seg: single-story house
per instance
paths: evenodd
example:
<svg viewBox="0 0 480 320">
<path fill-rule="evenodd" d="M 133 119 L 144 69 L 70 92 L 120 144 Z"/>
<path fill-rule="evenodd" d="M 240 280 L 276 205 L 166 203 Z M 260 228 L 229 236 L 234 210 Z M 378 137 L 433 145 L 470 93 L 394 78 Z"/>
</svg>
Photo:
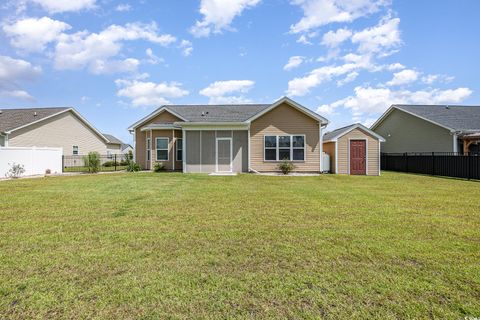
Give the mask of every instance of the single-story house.
<svg viewBox="0 0 480 320">
<path fill-rule="evenodd" d="M 13 147 L 54 147 L 63 149 L 63 155 L 83 155 L 93 151 L 99 152 L 102 156 L 110 153 L 121 153 L 121 146 L 122 142 L 112 136 L 103 134 L 92 125 L 73 108 L 23 108 L 21 109 L 0 109 L 0 146 Z"/>
<path fill-rule="evenodd" d="M 434 105 L 393 105 L 370 127 L 374 132 L 386 138 L 386 142 L 382 144 L 382 153 L 397 153 L 414 152 L 418 153 L 429 152 L 455 152 L 466 154 L 480 152 L 480 106 Z"/>
<path fill-rule="evenodd" d="M 325 133 L 323 140 L 323 151 L 330 156 L 330 173 L 358 175 L 380 175 L 380 144 L 386 140 L 384 138 L 361 124 L 358 123 L 347 126 Z"/>
<path fill-rule="evenodd" d="M 135 161 L 145 169 L 152 169 L 155 162 L 162 162 L 167 170 L 179 170 L 185 172 L 223 173 L 234 172 L 268 172 L 279 171 L 278 166 L 283 159 L 292 160 L 296 172 L 322 172 L 322 132 L 329 120 L 288 98 L 284 97 L 272 104 L 212 105 L 172 105 L 162 106 L 150 114 L 131 125 L 129 130 L 134 136 L 134 151 Z"/>
</svg>

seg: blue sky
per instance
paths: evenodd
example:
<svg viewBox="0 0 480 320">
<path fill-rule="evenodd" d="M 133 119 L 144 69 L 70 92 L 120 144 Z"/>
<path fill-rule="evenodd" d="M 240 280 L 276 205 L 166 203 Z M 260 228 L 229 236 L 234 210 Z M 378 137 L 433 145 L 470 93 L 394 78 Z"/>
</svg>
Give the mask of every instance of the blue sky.
<svg viewBox="0 0 480 320">
<path fill-rule="evenodd" d="M 473 1 L 305 0 L 196 0 L 169 1 L 57 0 L 7 0 L 0 3 L 0 107 L 73 106 L 101 131 L 113 134 L 126 141 L 132 140 L 126 129 L 132 123 L 162 104 L 245 103 L 253 102 L 268 103 L 286 95 L 331 120 L 330 129 L 354 122 L 370 124 L 392 103 L 455 104 L 479 104 L 478 79 L 480 42 L 478 42 L 480 1 Z"/>
</svg>

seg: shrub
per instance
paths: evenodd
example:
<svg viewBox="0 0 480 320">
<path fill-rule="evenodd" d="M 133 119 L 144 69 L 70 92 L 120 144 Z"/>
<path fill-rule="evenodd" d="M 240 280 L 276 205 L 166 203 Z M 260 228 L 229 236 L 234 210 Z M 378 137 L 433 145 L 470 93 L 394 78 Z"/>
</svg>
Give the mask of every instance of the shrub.
<svg viewBox="0 0 480 320">
<path fill-rule="evenodd" d="M 166 170 L 165 169 L 165 165 L 161 162 L 155 162 L 153 169 L 154 172 L 158 172 Z"/>
<path fill-rule="evenodd" d="M 20 177 L 25 171 L 24 165 L 20 164 L 17 164 L 14 162 L 10 164 L 10 169 L 5 173 L 5 177 L 7 178 L 11 178 L 15 179 Z"/>
<path fill-rule="evenodd" d="M 100 167 L 100 154 L 97 152 L 89 152 L 88 155 L 84 156 L 83 159 L 84 161 L 84 165 L 88 168 L 88 172 L 92 173 L 96 173 L 99 171 Z"/>
<path fill-rule="evenodd" d="M 109 167 L 118 166 L 120 165 L 118 161 L 107 161 L 101 165 L 104 167 Z"/>
<path fill-rule="evenodd" d="M 50 175 L 51 174 L 51 170 L 50 169 L 46 169 L 45 171 L 45 175 Z"/>
<path fill-rule="evenodd" d="M 278 166 L 280 170 L 281 170 L 284 175 L 289 174 L 295 167 L 293 163 L 287 160 L 283 160 Z"/>
<path fill-rule="evenodd" d="M 137 172 L 141 170 L 141 168 L 139 164 L 133 161 L 129 161 L 126 169 L 129 172 Z"/>
</svg>

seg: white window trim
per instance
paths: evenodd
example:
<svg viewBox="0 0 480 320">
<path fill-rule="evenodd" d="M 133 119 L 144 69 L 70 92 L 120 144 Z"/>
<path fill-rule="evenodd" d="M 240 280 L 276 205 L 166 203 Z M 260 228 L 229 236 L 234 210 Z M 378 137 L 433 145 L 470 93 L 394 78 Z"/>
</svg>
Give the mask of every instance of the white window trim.
<svg viewBox="0 0 480 320">
<path fill-rule="evenodd" d="M 274 134 L 266 134 L 264 135 L 263 144 L 263 153 L 264 157 L 263 158 L 264 162 L 281 162 L 284 160 L 278 160 L 279 159 L 279 149 L 286 149 L 286 147 L 280 147 L 279 144 L 279 137 L 282 136 L 289 136 L 290 138 L 290 160 L 288 160 L 288 161 L 301 163 L 306 161 L 307 156 L 306 155 L 307 146 L 306 141 L 306 135 L 304 134 L 282 134 L 278 135 Z M 275 148 L 271 147 L 268 147 L 268 149 L 275 149 L 276 151 L 276 160 L 266 160 L 266 155 L 265 150 L 267 149 L 265 146 L 265 140 L 267 136 L 275 136 L 276 138 L 276 146 Z M 302 136 L 304 139 L 304 146 L 303 148 L 297 147 L 293 147 L 293 137 L 295 136 Z M 293 160 L 293 150 L 296 149 L 303 149 L 304 151 L 304 155 L 303 160 Z"/>
<path fill-rule="evenodd" d="M 169 144 L 170 142 L 169 137 L 156 137 L 155 140 L 155 158 L 157 162 L 162 161 L 169 161 Z M 166 139 L 167 141 L 167 149 L 157 149 L 157 141 L 161 139 Z M 160 150 L 166 150 L 167 152 L 167 159 L 158 159 L 158 152 L 156 152 Z"/>
<path fill-rule="evenodd" d="M 150 138 L 147 137 L 146 140 L 146 162 L 151 161 L 151 152 L 152 148 L 151 147 L 152 147 Z M 149 146 L 149 141 L 150 142 L 150 149 Z M 150 159 L 149 156 L 149 151 L 150 153 Z"/>
<path fill-rule="evenodd" d="M 78 145 L 73 145 L 72 148 L 72 155 L 76 155 L 80 155 L 80 149 Z M 77 153 L 75 154 L 74 151 L 74 147 L 78 148 L 77 149 Z"/>
<path fill-rule="evenodd" d="M 176 138 L 175 149 L 175 153 L 176 161 L 183 161 L 183 138 Z M 180 151 L 182 151 L 182 160 L 179 160 L 178 157 L 178 151 L 182 150 Z M 181 140 L 182 142 L 182 149 L 179 150 L 178 147 L 178 141 Z"/>
</svg>

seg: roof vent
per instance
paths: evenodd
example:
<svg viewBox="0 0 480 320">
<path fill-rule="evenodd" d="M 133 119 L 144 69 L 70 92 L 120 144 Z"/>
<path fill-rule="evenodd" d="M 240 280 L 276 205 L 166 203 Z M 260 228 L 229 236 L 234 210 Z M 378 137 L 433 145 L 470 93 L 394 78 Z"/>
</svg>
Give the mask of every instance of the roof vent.
<svg viewBox="0 0 480 320">
<path fill-rule="evenodd" d="M 450 109 L 449 105 L 447 105 L 446 104 L 445 109 Z"/>
<path fill-rule="evenodd" d="M 37 112 L 35 111 L 34 113 L 34 117 L 36 117 L 37 116 Z"/>
<path fill-rule="evenodd" d="M 209 114 L 209 112 L 207 111 L 203 111 L 201 115 L 203 117 Z"/>
<path fill-rule="evenodd" d="M 0 110 L 0 115 L 4 113 L 2 112 L 4 111 Z"/>
</svg>

